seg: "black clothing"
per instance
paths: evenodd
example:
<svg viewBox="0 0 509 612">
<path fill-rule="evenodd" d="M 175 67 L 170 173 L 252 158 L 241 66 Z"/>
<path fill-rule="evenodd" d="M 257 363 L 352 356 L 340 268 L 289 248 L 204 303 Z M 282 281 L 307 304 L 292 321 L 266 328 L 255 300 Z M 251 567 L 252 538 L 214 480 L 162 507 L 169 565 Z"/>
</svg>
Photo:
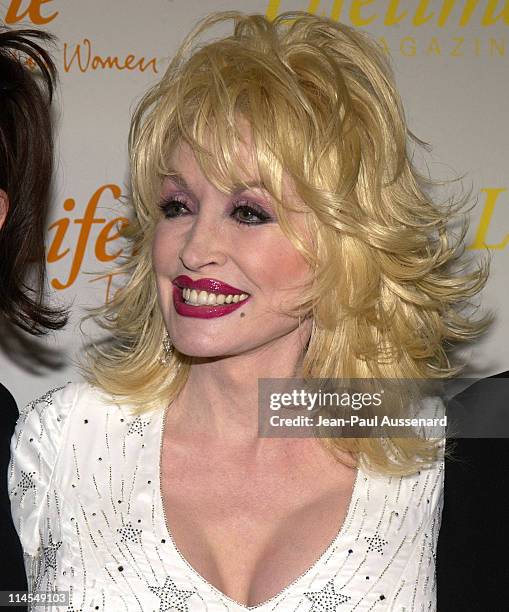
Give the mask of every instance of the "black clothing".
<svg viewBox="0 0 509 612">
<path fill-rule="evenodd" d="M 509 601 L 506 597 L 505 590 L 509 584 L 509 499 L 507 495 L 509 480 L 509 439 L 493 438 L 476 439 L 459 438 L 448 440 L 448 447 L 452 447 L 454 456 L 452 460 L 445 458 L 444 506 L 437 550 L 437 574 L 438 612 L 505 612 L 509 610 Z M 483 379 L 455 397 L 466 409 L 482 408 L 480 398 L 490 379 Z M 490 392 L 491 402 L 495 401 L 499 406 L 507 405 L 509 411 L 509 396 L 499 396 L 494 400 Z M 509 377 L 509 371 L 500 374 L 495 377 Z"/>
<path fill-rule="evenodd" d="M 27 585 L 21 545 L 12 521 L 10 510 L 10 503 L 8 495 L 7 470 L 10 459 L 10 443 L 18 416 L 18 410 L 15 402 L 11 394 L 4 386 L 0 384 L 0 506 L 0 532 L 2 539 L 2 549 L 0 553 L 1 564 L 0 579 L 0 590 L 7 591 L 27 591 Z M 0 606 L 1 610 L 27 610 L 26 607 Z"/>
</svg>

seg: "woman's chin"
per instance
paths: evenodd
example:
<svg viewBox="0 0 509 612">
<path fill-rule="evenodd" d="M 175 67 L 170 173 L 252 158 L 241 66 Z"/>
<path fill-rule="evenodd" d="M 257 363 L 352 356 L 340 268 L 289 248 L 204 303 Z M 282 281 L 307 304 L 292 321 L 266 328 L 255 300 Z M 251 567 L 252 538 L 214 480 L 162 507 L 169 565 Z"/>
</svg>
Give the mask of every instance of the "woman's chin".
<svg viewBox="0 0 509 612">
<path fill-rule="evenodd" d="M 198 359 L 220 359 L 226 357 L 232 356 L 239 353 L 230 347 L 219 347 L 216 345 L 212 346 L 198 343 L 191 343 L 184 342 L 182 343 L 174 342 L 174 346 L 181 354 Z"/>
</svg>

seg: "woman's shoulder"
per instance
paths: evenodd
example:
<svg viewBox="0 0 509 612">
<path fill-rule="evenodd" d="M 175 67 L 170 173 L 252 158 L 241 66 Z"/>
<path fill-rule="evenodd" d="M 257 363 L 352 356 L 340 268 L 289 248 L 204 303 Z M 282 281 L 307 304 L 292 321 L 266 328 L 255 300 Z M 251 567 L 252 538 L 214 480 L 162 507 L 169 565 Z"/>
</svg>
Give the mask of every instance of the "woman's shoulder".
<svg viewBox="0 0 509 612">
<path fill-rule="evenodd" d="M 61 407 L 70 406 L 81 400 L 85 400 L 98 395 L 96 388 L 86 382 L 65 382 L 56 387 L 50 389 L 24 406 L 20 413 L 27 413 L 36 410 L 46 409 L 56 404 Z"/>
<path fill-rule="evenodd" d="M 67 442 L 69 435 L 73 436 L 80 423 L 88 419 L 91 414 L 104 414 L 103 408 L 111 405 L 105 395 L 87 383 L 81 382 L 64 384 L 46 392 L 26 405 L 20 412 L 11 441 L 11 457 L 8 470 L 8 485 L 13 519 L 24 548 L 29 554 L 35 554 L 40 519 L 44 512 L 44 504 L 53 481 L 57 466 L 67 464 L 69 450 Z M 98 429 L 89 432 L 89 439 L 93 439 Z M 86 438 L 86 430 L 79 432 L 82 439 Z"/>
<path fill-rule="evenodd" d="M 44 393 L 27 404 L 20 412 L 19 424 L 31 419 L 40 419 L 43 426 L 49 427 L 53 430 L 63 429 L 61 425 L 72 412 L 86 409 L 90 410 L 97 406 L 106 407 L 116 404 L 112 397 L 86 382 L 67 382 Z"/>
<path fill-rule="evenodd" d="M 50 473 L 60 451 L 65 432 L 81 414 L 93 412 L 98 408 L 110 405 L 106 396 L 86 382 L 68 382 L 50 390 L 28 403 L 20 411 L 11 441 L 11 460 L 9 470 L 9 476 L 12 481 L 14 473 L 29 473 L 22 467 L 34 462 L 47 467 L 46 472 Z M 44 470 L 40 469 L 38 474 L 41 479 L 44 475 Z"/>
<path fill-rule="evenodd" d="M 114 400 L 99 389 L 85 382 L 68 382 L 46 392 L 30 402 L 20 411 L 11 443 L 11 461 L 15 462 L 21 456 L 33 456 L 36 452 L 48 463 L 55 462 L 66 430 L 72 429 L 75 422 L 80 420 L 86 419 L 93 414 L 106 414 L 108 410 L 116 407 Z"/>
</svg>

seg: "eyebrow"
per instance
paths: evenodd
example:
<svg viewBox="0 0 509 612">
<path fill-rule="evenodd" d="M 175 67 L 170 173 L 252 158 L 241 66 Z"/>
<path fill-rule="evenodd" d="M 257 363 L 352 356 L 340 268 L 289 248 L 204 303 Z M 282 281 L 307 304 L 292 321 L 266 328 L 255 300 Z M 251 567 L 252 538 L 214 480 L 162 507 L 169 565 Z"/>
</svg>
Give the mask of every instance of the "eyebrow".
<svg viewBox="0 0 509 612">
<path fill-rule="evenodd" d="M 168 178 L 179 186 L 189 190 L 189 187 L 183 176 L 180 173 L 172 171 L 165 175 L 165 178 Z"/>
<path fill-rule="evenodd" d="M 241 193 L 247 189 L 251 189 L 256 188 L 266 192 L 270 197 L 270 193 L 266 186 L 260 181 L 248 181 L 244 183 L 240 183 L 234 184 L 230 191 L 230 195 L 234 196 Z M 192 190 L 182 175 L 178 172 L 174 172 L 172 171 L 165 176 L 168 178 L 180 187 L 192 192 Z"/>
</svg>

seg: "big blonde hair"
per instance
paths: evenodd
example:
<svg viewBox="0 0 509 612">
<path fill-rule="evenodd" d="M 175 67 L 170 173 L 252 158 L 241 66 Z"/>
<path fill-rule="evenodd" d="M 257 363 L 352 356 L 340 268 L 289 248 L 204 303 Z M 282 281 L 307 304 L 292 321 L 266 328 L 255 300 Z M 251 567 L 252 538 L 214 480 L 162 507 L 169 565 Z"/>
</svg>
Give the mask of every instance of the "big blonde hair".
<svg viewBox="0 0 509 612">
<path fill-rule="evenodd" d="M 169 368 L 159 363 L 165 328 L 158 304 L 150 253 L 155 227 L 162 214 L 158 208 L 162 178 L 171 172 L 169 157 L 181 141 L 189 144 L 208 179 L 225 191 L 242 180 L 240 116 L 249 123 L 260 178 L 272 196 L 281 228 L 316 273 L 313 286 L 302 292 L 295 316 L 313 316 L 313 330 L 303 358 L 303 378 L 367 378 L 442 379 L 459 373 L 461 365 L 452 365 L 445 349 L 457 342 L 475 339 L 490 323 L 487 317 L 475 320 L 464 308 L 483 286 L 489 269 L 485 261 L 472 271 L 460 267 L 466 224 L 455 241 L 447 225 L 460 214 L 464 201 L 437 206 L 425 192 L 431 181 L 420 175 L 411 163 L 406 144 L 413 138 L 406 125 L 401 100 L 384 53 L 366 34 L 330 20 L 301 12 L 284 13 L 272 21 L 260 15 L 225 12 L 208 16 L 188 35 L 159 83 L 149 90 L 136 108 L 130 133 L 132 200 L 136 217 L 128 231 L 133 254 L 121 269 L 131 275 L 125 286 L 101 312 L 101 324 L 115 339 L 106 349 L 95 346 L 88 367 L 88 380 L 120 399 L 129 399 L 139 412 L 175 398 L 186 382 L 193 358 L 174 351 Z M 410 473 L 437 458 L 437 440 L 368 438 L 348 439 L 326 440 L 330 448 L 349 452 L 368 467 L 384 473 Z M 283 171 L 292 179 L 296 192 L 311 212 L 312 245 L 301 238 L 288 221 L 282 189 Z M 202 34 L 233 20 L 233 34 L 200 44 Z"/>
</svg>

